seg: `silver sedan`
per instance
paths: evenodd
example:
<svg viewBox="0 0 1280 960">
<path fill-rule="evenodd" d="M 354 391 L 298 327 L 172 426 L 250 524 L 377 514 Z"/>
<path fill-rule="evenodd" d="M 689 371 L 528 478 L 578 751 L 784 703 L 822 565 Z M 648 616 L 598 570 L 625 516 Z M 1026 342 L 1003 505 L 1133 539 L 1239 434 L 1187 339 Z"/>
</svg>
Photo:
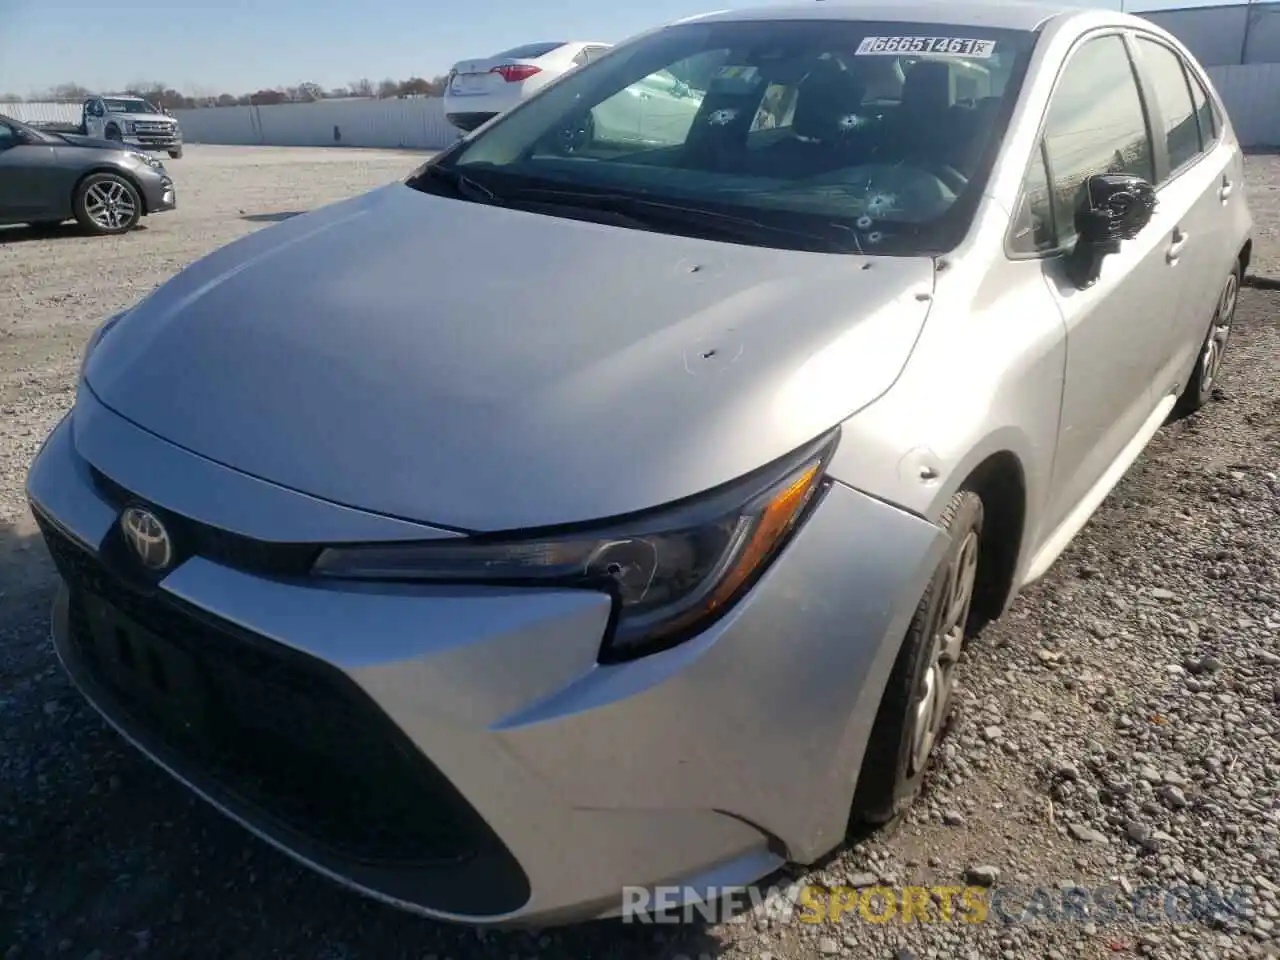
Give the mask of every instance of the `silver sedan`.
<svg viewBox="0 0 1280 960">
<path fill-rule="evenodd" d="M 1147 21 L 1110 12 L 999 3 L 808 4 L 687 19 L 631 40 L 534 96 L 398 182 L 251 235 L 191 266 L 94 334 L 71 413 L 49 437 L 29 473 L 28 495 L 65 582 L 54 605 L 53 641 L 77 686 L 124 736 L 217 807 L 301 861 L 372 896 L 430 916 L 476 923 L 538 925 L 619 913 L 625 888 L 747 884 L 788 861 L 813 862 L 841 843 L 850 824 L 889 822 L 913 800 L 945 727 L 967 640 L 1051 565 L 1163 422 L 1211 401 L 1251 245 L 1240 149 L 1212 81 L 1181 44 Z M 658 74 L 671 97 L 618 138 L 592 117 Z"/>
</svg>

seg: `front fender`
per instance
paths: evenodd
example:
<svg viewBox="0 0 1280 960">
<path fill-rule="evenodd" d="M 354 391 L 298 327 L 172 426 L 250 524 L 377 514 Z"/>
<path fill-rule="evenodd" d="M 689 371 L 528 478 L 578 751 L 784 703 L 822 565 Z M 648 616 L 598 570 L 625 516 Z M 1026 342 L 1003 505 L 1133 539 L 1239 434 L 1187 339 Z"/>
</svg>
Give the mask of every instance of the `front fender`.
<svg viewBox="0 0 1280 960">
<path fill-rule="evenodd" d="M 977 272 L 958 256 L 949 270 L 940 274 L 933 309 L 907 366 L 888 393 L 844 422 L 842 441 L 829 470 L 837 480 L 936 523 L 949 500 L 986 460 L 999 454 L 1011 455 L 1021 468 L 1025 494 L 1023 533 L 1019 547 L 1019 571 L 1030 546 L 1041 538 L 1042 509 L 1049 491 L 1059 423 L 1066 358 L 1065 327 L 1045 283 L 1040 261 L 1005 261 L 987 264 L 975 279 L 965 275 Z"/>
</svg>

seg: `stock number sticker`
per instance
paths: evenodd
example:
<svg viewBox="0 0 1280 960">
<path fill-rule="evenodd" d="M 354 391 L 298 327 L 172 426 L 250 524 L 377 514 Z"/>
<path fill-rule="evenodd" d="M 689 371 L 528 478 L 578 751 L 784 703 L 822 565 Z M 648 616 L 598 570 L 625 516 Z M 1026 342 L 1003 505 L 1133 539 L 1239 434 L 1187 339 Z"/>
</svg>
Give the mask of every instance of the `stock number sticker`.
<svg viewBox="0 0 1280 960">
<path fill-rule="evenodd" d="M 936 56 L 948 56 L 987 59 L 993 55 L 996 43 L 992 40 L 940 37 L 878 37 L 870 36 L 863 39 L 856 52 L 857 56 L 914 54 Z"/>
</svg>

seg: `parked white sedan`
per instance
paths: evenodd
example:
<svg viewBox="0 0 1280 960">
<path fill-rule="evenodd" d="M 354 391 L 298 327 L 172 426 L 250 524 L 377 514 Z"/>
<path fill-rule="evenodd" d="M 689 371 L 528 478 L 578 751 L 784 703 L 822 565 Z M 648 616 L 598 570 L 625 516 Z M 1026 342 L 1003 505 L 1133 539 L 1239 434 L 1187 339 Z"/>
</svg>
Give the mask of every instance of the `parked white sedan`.
<svg viewBox="0 0 1280 960">
<path fill-rule="evenodd" d="M 582 41 L 534 42 L 507 50 L 487 58 L 461 61 L 451 69 L 444 98 L 446 115 L 450 123 L 464 132 L 470 132 L 494 116 L 511 108 L 561 75 L 602 55 L 612 46 L 606 43 Z"/>
</svg>

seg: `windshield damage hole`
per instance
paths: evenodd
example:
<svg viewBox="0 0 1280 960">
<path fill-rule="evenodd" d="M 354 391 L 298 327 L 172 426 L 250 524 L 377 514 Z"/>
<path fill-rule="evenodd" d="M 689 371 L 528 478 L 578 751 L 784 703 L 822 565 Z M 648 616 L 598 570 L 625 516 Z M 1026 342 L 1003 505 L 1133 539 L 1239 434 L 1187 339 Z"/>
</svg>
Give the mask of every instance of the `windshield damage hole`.
<svg viewBox="0 0 1280 960">
<path fill-rule="evenodd" d="M 716 355 L 717 351 L 715 348 L 709 350 L 702 353 L 702 359 L 711 359 Z"/>
</svg>

